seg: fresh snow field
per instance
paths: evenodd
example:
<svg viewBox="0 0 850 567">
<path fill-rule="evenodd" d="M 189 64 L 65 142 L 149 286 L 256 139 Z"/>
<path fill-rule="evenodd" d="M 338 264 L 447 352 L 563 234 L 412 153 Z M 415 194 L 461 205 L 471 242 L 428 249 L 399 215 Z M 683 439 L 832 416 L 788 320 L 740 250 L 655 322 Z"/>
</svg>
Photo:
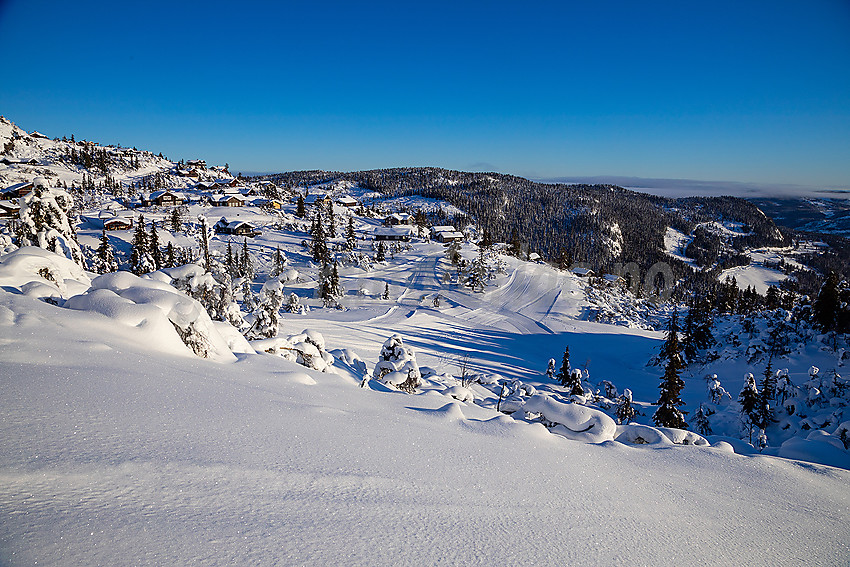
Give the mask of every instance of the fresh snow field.
<svg viewBox="0 0 850 567">
<path fill-rule="evenodd" d="M 338 364 L 337 373 L 320 373 L 271 355 L 240 354 L 235 362 L 217 363 L 169 348 L 147 328 L 96 313 L 56 307 L 13 290 L 15 270 L 7 270 L 0 305 L 0 393 L 3 420 L 0 441 L 0 556 L 6 565 L 328 564 L 591 564 L 846 565 L 848 556 L 849 471 L 766 456 L 740 456 L 721 446 L 596 444 L 570 440 L 529 423 L 431 391 L 412 397 L 373 382 L 361 389 L 358 374 Z M 329 350 L 348 347 L 371 367 L 384 340 L 397 331 L 416 349 L 419 362 L 442 372 L 457 371 L 446 353 L 470 352 L 477 369 L 544 383 L 541 366 L 568 341 L 575 357 L 590 358 L 591 372 L 630 382 L 637 400 L 653 397 L 659 369 L 643 367 L 661 334 L 572 320 L 551 309 L 579 309 L 569 284 L 553 296 L 528 265 L 512 273 L 503 286 L 484 295 L 447 291 L 442 309 L 419 305 L 419 296 L 431 289 L 435 256 L 419 259 L 400 298 L 382 310 L 363 308 L 366 320 L 334 322 L 315 309 L 305 316 L 286 316 L 282 327 L 295 334 L 306 326 L 323 332 Z"/>
</svg>

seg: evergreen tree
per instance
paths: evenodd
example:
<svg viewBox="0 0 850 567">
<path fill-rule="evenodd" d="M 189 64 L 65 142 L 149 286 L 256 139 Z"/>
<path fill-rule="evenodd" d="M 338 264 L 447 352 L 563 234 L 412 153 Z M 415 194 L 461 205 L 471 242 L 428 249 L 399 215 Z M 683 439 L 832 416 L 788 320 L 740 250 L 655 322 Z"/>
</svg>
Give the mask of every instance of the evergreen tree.
<svg viewBox="0 0 850 567">
<path fill-rule="evenodd" d="M 355 234 L 353 217 L 349 217 L 348 224 L 346 232 L 346 246 L 349 252 L 356 250 L 356 234 Z"/>
<path fill-rule="evenodd" d="M 150 253 L 148 234 L 145 229 L 145 223 L 144 216 L 140 215 L 134 234 L 131 246 L 130 268 L 133 273 L 137 275 L 148 273 L 155 270 L 155 265 Z"/>
<path fill-rule="evenodd" d="M 179 211 L 177 207 L 176 207 L 172 209 L 170 216 L 170 225 L 172 233 L 176 233 L 180 231 L 182 227 L 182 220 Z"/>
<path fill-rule="evenodd" d="M 773 421 L 773 414 L 772 405 L 776 397 L 777 379 L 772 367 L 772 357 L 770 357 L 766 368 L 763 375 L 763 379 L 761 383 L 761 391 L 759 395 L 758 414 L 758 422 L 763 428 Z"/>
<path fill-rule="evenodd" d="M 636 411 L 632 404 L 632 393 L 630 389 L 625 389 L 622 395 L 618 398 L 616 410 L 615 412 L 618 424 L 627 424 L 634 418 Z"/>
<path fill-rule="evenodd" d="M 69 193 L 59 188 L 51 188 L 44 177 L 36 177 L 33 181 L 33 190 L 20 198 L 20 206 L 17 239 L 21 246 L 36 246 L 66 257 L 80 265 L 84 265 L 83 256 L 76 238 L 76 234 L 69 218 L 73 205 L 73 198 Z"/>
<path fill-rule="evenodd" d="M 390 291 L 388 282 L 385 282 L 385 286 L 384 291 L 381 299 L 388 300 L 390 299 Z"/>
<path fill-rule="evenodd" d="M 556 375 L 558 381 L 562 386 L 566 387 L 571 385 L 571 372 L 569 346 L 566 346 L 562 359 L 562 364 Z"/>
<path fill-rule="evenodd" d="M 259 304 L 254 311 L 255 317 L 255 322 L 249 330 L 247 334 L 253 338 L 270 338 L 276 336 L 279 330 L 280 318 L 279 311 L 283 303 L 283 296 L 282 289 L 279 282 L 274 282 L 270 280 L 266 282 L 263 287 Z"/>
<path fill-rule="evenodd" d="M 270 277 L 276 277 L 283 273 L 287 263 L 287 259 L 284 253 L 281 251 L 279 246 L 277 246 L 274 256 L 274 265 L 270 273 Z"/>
<path fill-rule="evenodd" d="M 548 364 L 547 368 L 546 373 L 547 378 L 553 381 L 555 380 L 556 372 L 556 362 L 554 358 L 550 358 Z"/>
<path fill-rule="evenodd" d="M 200 227 L 200 240 L 201 252 L 205 268 L 209 271 L 211 268 L 211 258 L 209 244 L 209 232 L 205 216 L 199 217 Z"/>
<path fill-rule="evenodd" d="M 705 296 L 696 294 L 689 300 L 689 308 L 685 319 L 684 334 L 682 341 L 683 353 L 688 363 L 698 360 L 700 352 L 713 346 L 716 342 L 712 333 L 713 321 L 711 313 L 711 306 Z"/>
<path fill-rule="evenodd" d="M 334 208 L 332 199 L 328 199 L 328 238 L 336 238 L 336 226 Z"/>
<path fill-rule="evenodd" d="M 712 431 L 709 420 L 710 410 L 706 409 L 701 403 L 694 417 L 695 431 L 701 435 L 711 435 Z"/>
<path fill-rule="evenodd" d="M 160 248 L 159 240 L 157 231 L 155 221 L 151 222 L 149 241 L 149 249 L 156 271 L 163 267 L 163 261 L 162 252 Z"/>
<path fill-rule="evenodd" d="M 306 209 L 303 195 L 299 195 L 297 200 L 296 211 L 296 216 L 303 219 L 306 215 Z"/>
<path fill-rule="evenodd" d="M 375 259 L 376 262 L 384 262 L 386 259 L 386 251 L 384 241 L 379 241 L 377 247 Z"/>
<path fill-rule="evenodd" d="M 482 292 L 487 285 L 488 277 L 488 266 L 485 258 L 484 257 L 484 248 L 479 246 L 479 255 L 472 263 L 469 270 L 466 284 L 474 291 L 478 290 Z"/>
<path fill-rule="evenodd" d="M 173 243 L 169 241 L 166 248 L 166 253 L 165 264 L 167 268 L 172 268 L 178 266 L 177 261 L 175 253 L 175 249 Z"/>
<path fill-rule="evenodd" d="M 760 397 L 753 374 L 749 373 L 745 377 L 745 383 L 739 395 L 738 401 L 741 407 L 742 418 L 749 429 L 749 441 L 752 442 L 752 434 L 754 425 L 760 424 Z"/>
<path fill-rule="evenodd" d="M 118 265 L 114 256 L 114 251 L 111 245 L 105 229 L 103 229 L 99 247 L 96 252 L 96 256 L 94 262 L 94 271 L 99 274 L 111 273 L 117 271 Z"/>
<path fill-rule="evenodd" d="M 316 225 L 313 234 L 313 239 L 312 254 L 315 261 L 322 265 L 328 263 L 330 256 L 327 244 L 324 228 L 321 219 L 321 209 L 319 208 L 316 213 Z"/>
<path fill-rule="evenodd" d="M 837 319 L 836 315 L 839 310 L 839 280 L 838 276 L 835 272 L 831 272 L 822 285 L 812 307 L 812 314 L 816 324 L 825 332 L 835 331 Z"/>
<path fill-rule="evenodd" d="M 240 267 L 241 277 L 251 280 L 253 280 L 255 275 L 255 268 L 253 260 L 249 252 L 247 244 L 247 238 L 243 239 L 242 253 L 240 257 Z"/>
<path fill-rule="evenodd" d="M 678 408 L 684 404 L 680 397 L 681 390 L 684 386 L 684 381 L 679 377 L 683 364 L 678 334 L 679 330 L 678 325 L 677 314 L 674 310 L 669 323 L 667 336 L 662 349 L 662 356 L 666 361 L 665 372 L 659 387 L 661 393 L 657 403 L 659 407 L 652 418 L 657 426 L 687 429 L 688 425 L 685 421 L 683 412 Z"/>
</svg>

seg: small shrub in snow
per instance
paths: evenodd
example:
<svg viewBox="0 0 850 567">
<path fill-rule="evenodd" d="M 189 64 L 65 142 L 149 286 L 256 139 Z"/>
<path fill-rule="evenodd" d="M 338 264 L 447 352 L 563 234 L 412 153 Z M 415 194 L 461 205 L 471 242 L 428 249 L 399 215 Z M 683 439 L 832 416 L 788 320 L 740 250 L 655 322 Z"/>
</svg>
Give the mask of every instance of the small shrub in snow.
<svg viewBox="0 0 850 567">
<path fill-rule="evenodd" d="M 413 392 L 420 385 L 421 373 L 417 364 L 414 351 L 409 347 L 405 346 L 402 339 L 399 335 L 395 334 L 386 340 L 383 346 L 373 373 L 374 378 L 385 383 L 395 386 L 404 391 Z"/>
</svg>

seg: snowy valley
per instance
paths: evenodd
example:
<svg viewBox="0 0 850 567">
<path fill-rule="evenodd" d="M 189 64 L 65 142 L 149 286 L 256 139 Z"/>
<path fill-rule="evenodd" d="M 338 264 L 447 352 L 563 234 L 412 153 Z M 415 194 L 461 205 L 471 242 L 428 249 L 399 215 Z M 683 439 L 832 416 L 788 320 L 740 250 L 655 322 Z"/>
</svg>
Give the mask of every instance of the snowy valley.
<svg viewBox="0 0 850 567">
<path fill-rule="evenodd" d="M 592 564 L 845 565 L 849 557 L 850 382 L 842 376 L 847 359 L 848 286 L 820 269 L 844 263 L 844 249 L 812 235 L 778 227 L 754 206 L 731 200 L 661 200 L 606 186 L 554 188 L 551 207 L 567 199 L 576 232 L 534 216 L 509 224 L 523 181 L 429 169 L 355 173 L 301 172 L 246 179 L 198 160 L 175 162 L 151 152 L 33 135 L 2 119 L 0 270 L 0 564 L 124 564 Z M 659 383 L 672 372 L 683 382 L 669 409 L 688 422 L 685 428 L 658 423 Z M 473 209 L 471 194 L 504 204 L 487 215 Z M 644 233 L 624 220 L 638 211 L 650 211 Z M 564 248 L 540 244 L 555 232 Z"/>
</svg>

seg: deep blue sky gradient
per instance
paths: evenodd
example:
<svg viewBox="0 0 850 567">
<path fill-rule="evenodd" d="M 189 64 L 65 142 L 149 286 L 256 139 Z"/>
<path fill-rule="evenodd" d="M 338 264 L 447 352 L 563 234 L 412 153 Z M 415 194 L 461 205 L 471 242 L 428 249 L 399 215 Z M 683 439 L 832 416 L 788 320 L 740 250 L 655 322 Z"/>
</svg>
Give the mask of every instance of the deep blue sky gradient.
<svg viewBox="0 0 850 567">
<path fill-rule="evenodd" d="M 347 170 L 427 164 L 461 170 L 491 170 L 533 177 L 619 175 L 850 187 L 850 4 L 847 0 L 675 2 L 265 2 L 231 3 L 0 0 L 0 35 L 5 46 L 0 81 L 0 113 L 27 129 L 161 151 L 172 159 L 201 157 L 212 163 L 230 162 L 232 171 L 279 171 L 313 168 Z"/>
</svg>

